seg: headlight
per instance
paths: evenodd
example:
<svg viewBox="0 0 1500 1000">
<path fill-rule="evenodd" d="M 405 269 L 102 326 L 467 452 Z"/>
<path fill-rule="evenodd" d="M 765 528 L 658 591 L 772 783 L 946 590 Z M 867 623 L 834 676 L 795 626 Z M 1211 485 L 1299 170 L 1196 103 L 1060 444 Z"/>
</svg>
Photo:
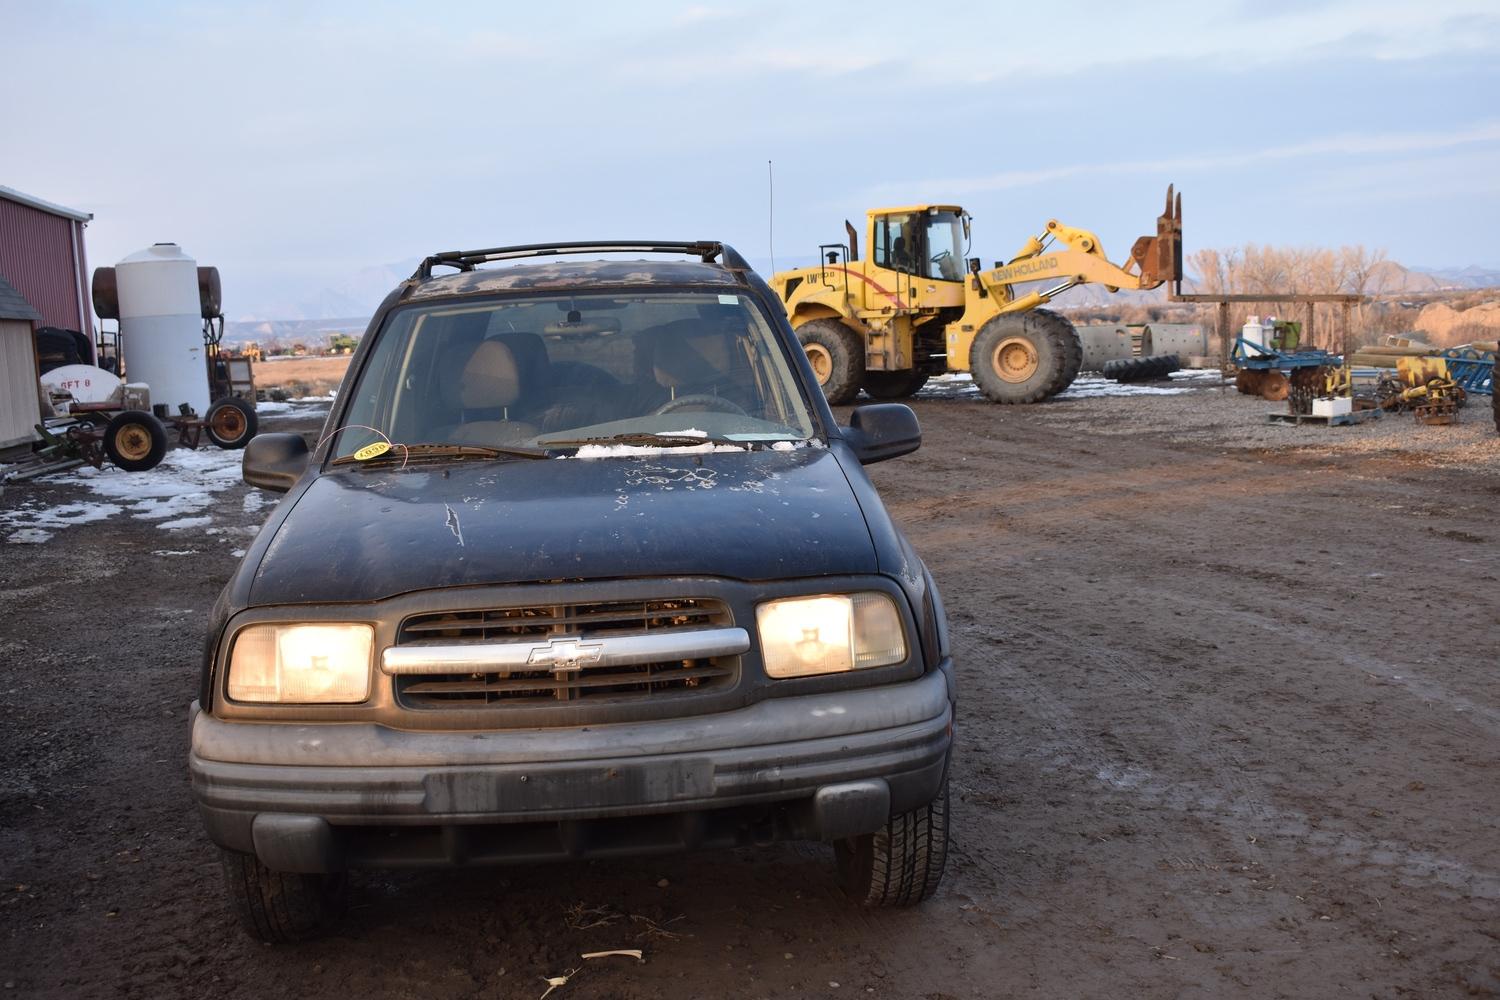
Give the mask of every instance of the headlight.
<svg viewBox="0 0 1500 1000">
<path fill-rule="evenodd" d="M 362 624 L 251 625 L 239 633 L 232 648 L 228 679 L 228 697 L 237 701 L 279 703 L 355 703 L 364 701 L 369 695 L 373 627 Z"/>
<path fill-rule="evenodd" d="M 891 597 L 880 593 L 861 593 L 850 595 L 833 595 L 777 600 L 758 606 L 757 623 L 766 673 L 773 678 L 797 677 L 882 666 L 901 662 L 907 655 L 901 617 Z"/>
</svg>

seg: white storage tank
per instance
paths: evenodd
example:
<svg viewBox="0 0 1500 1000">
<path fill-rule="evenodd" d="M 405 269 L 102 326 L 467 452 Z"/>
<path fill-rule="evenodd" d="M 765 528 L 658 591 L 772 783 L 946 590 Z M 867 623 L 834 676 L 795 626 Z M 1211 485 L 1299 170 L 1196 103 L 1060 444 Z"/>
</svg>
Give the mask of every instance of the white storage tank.
<svg viewBox="0 0 1500 1000">
<path fill-rule="evenodd" d="M 125 369 L 131 382 L 149 382 L 152 404 L 166 404 L 171 414 L 177 416 L 179 404 L 186 403 L 200 416 L 207 414 L 210 405 L 197 262 L 174 243 L 160 243 L 125 257 L 115 268 L 118 302 L 118 315 Z"/>
</svg>

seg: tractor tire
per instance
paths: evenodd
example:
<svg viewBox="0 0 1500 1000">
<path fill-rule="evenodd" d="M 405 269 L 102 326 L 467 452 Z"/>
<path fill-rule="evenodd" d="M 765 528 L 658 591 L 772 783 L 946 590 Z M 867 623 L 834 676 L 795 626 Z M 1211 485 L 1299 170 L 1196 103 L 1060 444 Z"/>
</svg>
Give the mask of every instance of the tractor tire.
<svg viewBox="0 0 1500 1000">
<path fill-rule="evenodd" d="M 927 805 L 891 818 L 884 829 L 875 833 L 834 842 L 840 884 L 851 898 L 867 907 L 906 907 L 918 904 L 935 893 L 943 874 L 949 840 L 948 810 L 950 805 L 946 775 L 937 797 Z"/>
<path fill-rule="evenodd" d="M 865 374 L 863 388 L 866 394 L 877 400 L 893 400 L 911 397 L 927 383 L 928 375 L 912 370 L 901 372 L 873 372 L 868 370 Z"/>
<path fill-rule="evenodd" d="M 819 319 L 808 322 L 797 328 L 796 333 L 821 388 L 828 402 L 833 405 L 847 404 L 853 401 L 865 379 L 865 350 L 863 336 L 835 319 Z"/>
<path fill-rule="evenodd" d="M 211 404 L 204 418 L 203 427 L 210 440 L 221 449 L 232 450 L 242 449 L 257 432 L 258 423 L 255 409 L 244 400 L 234 397 L 224 397 Z"/>
<path fill-rule="evenodd" d="M 127 472 L 146 471 L 156 466 L 166 454 L 168 443 L 166 431 L 158 419 L 145 411 L 125 410 L 113 417 L 105 428 L 103 443 L 105 452 L 113 464 Z"/>
<path fill-rule="evenodd" d="M 230 903 L 245 930 L 255 939 L 272 944 L 301 942 L 317 938 L 333 927 L 345 911 L 347 900 L 347 876 L 343 874 L 310 874 L 279 872 L 267 868 L 254 855 L 221 848 L 222 870 Z"/>
<path fill-rule="evenodd" d="M 1105 378 L 1119 382 L 1131 382 L 1155 380 L 1166 378 L 1180 367 L 1178 358 L 1174 355 L 1159 355 L 1137 358 L 1122 359 L 1106 362 L 1102 372 Z"/>
<path fill-rule="evenodd" d="M 1037 402 L 1056 394 L 1070 384 L 1080 362 L 1081 348 L 1076 331 L 1067 320 L 1043 309 L 1023 313 L 997 316 L 985 323 L 971 345 L 969 361 L 972 377 L 983 394 L 993 402 L 1004 404 L 1024 404 Z"/>
<path fill-rule="evenodd" d="M 1054 331 L 1055 339 L 1062 345 L 1064 352 L 1064 362 L 1055 387 L 1050 390 L 1049 395 L 1054 395 L 1067 389 L 1073 382 L 1081 369 L 1083 353 L 1082 340 L 1073 323 L 1065 317 L 1048 309 L 1036 309 L 1031 314 L 1039 325 L 1051 327 Z"/>
</svg>

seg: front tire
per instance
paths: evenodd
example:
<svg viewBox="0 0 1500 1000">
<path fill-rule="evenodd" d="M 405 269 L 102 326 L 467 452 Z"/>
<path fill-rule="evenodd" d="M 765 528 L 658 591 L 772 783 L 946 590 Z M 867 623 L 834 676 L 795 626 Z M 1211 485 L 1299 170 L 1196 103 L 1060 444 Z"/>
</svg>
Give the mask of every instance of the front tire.
<svg viewBox="0 0 1500 1000">
<path fill-rule="evenodd" d="M 884 829 L 875 833 L 835 842 L 835 853 L 841 886 L 851 898 L 868 907 L 906 907 L 915 905 L 934 895 L 942 879 L 949 842 L 949 802 L 948 783 L 945 775 L 937 797 L 927 805 L 891 818 Z"/>
<path fill-rule="evenodd" d="M 304 874 L 272 871 L 253 855 L 221 848 L 222 867 L 229 901 L 244 929 L 255 939 L 269 943 L 294 943 L 314 939 L 324 934 L 337 923 L 347 905 L 347 876 L 343 874 Z"/>
<path fill-rule="evenodd" d="M 865 354 L 863 337 L 836 319 L 819 319 L 808 322 L 797 328 L 796 333 L 826 399 L 832 406 L 851 403 L 857 394 L 865 377 Z"/>
<path fill-rule="evenodd" d="M 1063 317 L 1045 310 L 1034 310 L 1026 313 L 997 316 L 985 323 L 971 345 L 969 362 L 973 378 L 984 395 L 993 402 L 1004 404 L 1035 403 L 1056 394 L 1070 385 L 1081 363 L 1081 343 L 1072 324 Z"/>
<path fill-rule="evenodd" d="M 152 414 L 138 410 L 125 410 L 113 417 L 105 429 L 103 443 L 105 452 L 113 464 L 127 472 L 146 471 L 156 466 L 166 454 L 168 443 L 165 428 Z"/>
</svg>

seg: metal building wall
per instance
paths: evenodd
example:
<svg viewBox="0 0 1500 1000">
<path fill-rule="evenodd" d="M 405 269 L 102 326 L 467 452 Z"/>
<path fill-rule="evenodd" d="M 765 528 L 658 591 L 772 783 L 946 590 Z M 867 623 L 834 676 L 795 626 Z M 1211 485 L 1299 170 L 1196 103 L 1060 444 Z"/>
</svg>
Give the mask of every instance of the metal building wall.
<svg viewBox="0 0 1500 1000">
<path fill-rule="evenodd" d="M 32 427 L 40 420 L 40 404 L 35 349 L 31 323 L 26 321 L 0 319 L 0 448 L 27 442 L 36 437 Z"/>
<path fill-rule="evenodd" d="M 94 340 L 84 249 L 84 224 L 0 197 L 0 272 L 42 315 L 42 325 L 78 330 Z"/>
</svg>

